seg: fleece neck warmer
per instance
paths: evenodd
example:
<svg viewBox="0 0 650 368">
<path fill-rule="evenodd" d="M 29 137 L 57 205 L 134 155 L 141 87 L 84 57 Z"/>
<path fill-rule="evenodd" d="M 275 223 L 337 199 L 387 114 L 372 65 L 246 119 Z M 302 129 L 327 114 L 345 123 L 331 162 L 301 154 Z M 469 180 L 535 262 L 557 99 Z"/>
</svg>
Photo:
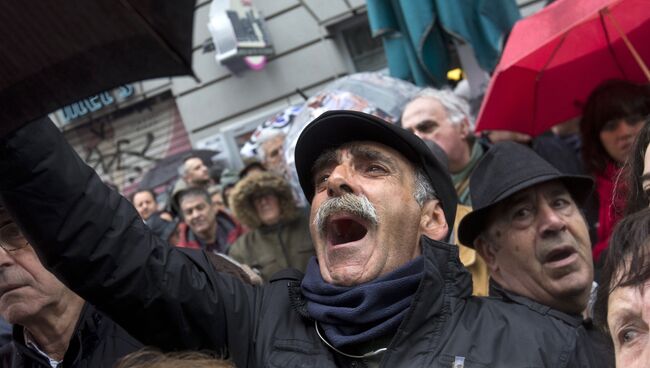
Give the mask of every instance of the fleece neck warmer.
<svg viewBox="0 0 650 368">
<path fill-rule="evenodd" d="M 307 265 L 306 273 L 301 285 L 302 292 L 307 301 L 307 310 L 311 318 L 317 321 L 320 328 L 332 345 L 337 348 L 343 348 L 368 342 L 381 337 L 392 336 L 396 331 L 404 317 L 410 305 L 423 275 L 424 267 L 424 256 L 419 256 L 401 267 L 370 282 L 350 287 L 337 286 L 326 283 L 322 278 L 317 260 L 314 256 Z"/>
</svg>

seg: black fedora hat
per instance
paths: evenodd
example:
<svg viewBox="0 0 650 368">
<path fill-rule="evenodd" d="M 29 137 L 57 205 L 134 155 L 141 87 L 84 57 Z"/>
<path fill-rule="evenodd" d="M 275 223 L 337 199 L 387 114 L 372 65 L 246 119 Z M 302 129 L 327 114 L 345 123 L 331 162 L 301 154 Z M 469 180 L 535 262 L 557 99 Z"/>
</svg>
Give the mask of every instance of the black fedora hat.
<svg viewBox="0 0 650 368">
<path fill-rule="evenodd" d="M 347 143 L 355 141 L 370 141 L 383 144 L 396 150 L 417 167 L 422 168 L 428 177 L 441 203 L 451 233 L 454 223 L 457 201 L 457 196 L 448 172 L 422 140 L 413 134 L 398 126 L 388 123 L 381 119 L 372 115 L 356 111 L 340 110 L 333 110 L 322 114 L 305 127 L 297 141 L 295 152 L 295 161 L 298 178 L 304 194 L 308 201 L 312 201 L 315 191 L 312 175 L 312 167 L 317 158 L 327 150 L 337 148 Z"/>
<path fill-rule="evenodd" d="M 567 175 L 562 173 L 528 147 L 515 142 L 505 142 L 496 144 L 488 150 L 476 167 L 470 177 L 470 194 L 474 210 L 461 220 L 458 229 L 459 242 L 468 247 L 473 247 L 474 240 L 484 229 L 486 217 L 491 209 L 503 200 L 520 191 L 538 184 L 554 180 L 561 180 L 578 205 L 583 204 L 593 189 L 593 181 L 589 176 Z"/>
</svg>

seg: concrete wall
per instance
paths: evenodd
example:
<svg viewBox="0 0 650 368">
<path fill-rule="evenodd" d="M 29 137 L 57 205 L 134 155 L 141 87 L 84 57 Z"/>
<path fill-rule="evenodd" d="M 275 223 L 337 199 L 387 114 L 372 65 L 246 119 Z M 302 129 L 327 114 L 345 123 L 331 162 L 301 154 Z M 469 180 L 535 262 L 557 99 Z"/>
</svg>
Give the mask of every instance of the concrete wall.
<svg viewBox="0 0 650 368">
<path fill-rule="evenodd" d="M 365 17 L 365 0 L 253 0 L 254 4 L 265 18 L 275 51 L 262 71 L 249 71 L 236 76 L 215 60 L 215 51 L 204 51 L 204 45 L 211 40 L 207 27 L 210 0 L 198 0 L 196 5 L 193 40 L 193 68 L 199 80 L 189 77 L 165 78 L 134 83 L 136 93 L 128 102 L 112 107 L 118 109 L 170 90 L 175 98 L 175 102 L 192 144 L 221 132 L 246 130 L 284 108 L 304 100 L 295 92 L 298 88 L 309 96 L 336 78 L 355 72 L 343 42 L 336 42 L 329 33 L 328 27 L 356 16 Z M 542 8 L 547 0 L 516 0 L 524 17 Z M 75 126 L 85 123 L 83 118 Z"/>
<path fill-rule="evenodd" d="M 303 100 L 295 92 L 297 88 L 306 91 L 316 91 L 335 78 L 354 72 L 352 64 L 343 45 L 335 42 L 329 36 L 327 27 L 359 14 L 365 16 L 365 0 L 253 0 L 254 5 L 265 17 L 276 53 L 262 71 L 249 71 L 240 76 L 235 76 L 215 61 L 215 51 L 205 52 L 202 45 L 210 38 L 207 25 L 210 1 L 198 1 L 195 15 L 193 67 L 201 83 L 189 77 L 176 78 L 171 81 L 171 88 L 177 99 L 177 105 L 192 142 L 202 139 L 224 130 L 233 129 L 250 122 L 262 119 L 292 104 Z M 524 17 L 542 8 L 547 0 L 516 0 Z"/>
<path fill-rule="evenodd" d="M 172 155 L 179 149 L 208 145 L 216 141 L 225 162 L 232 166 L 240 166 L 236 144 L 233 138 L 249 132 L 266 119 L 285 108 L 303 101 L 298 89 L 308 96 L 312 95 L 336 78 L 355 72 L 353 63 L 341 39 L 331 34 L 334 25 L 341 24 L 355 17 L 365 18 L 365 0 L 253 0 L 254 4 L 265 18 L 275 51 L 262 71 L 247 71 L 239 75 L 234 75 L 215 60 L 215 53 L 204 46 L 212 40 L 207 28 L 210 0 L 198 0 L 196 6 L 193 39 L 193 68 L 199 80 L 189 77 L 164 78 L 128 84 L 132 91 L 126 98 L 120 99 L 68 122 L 61 109 L 51 115 L 77 150 L 107 180 L 114 182 L 125 192 L 132 190 L 155 161 Z M 541 9 L 547 0 L 516 0 L 524 17 Z M 97 126 L 113 133 L 97 136 Z M 148 144 L 146 138 L 153 134 L 154 140 Z"/>
</svg>

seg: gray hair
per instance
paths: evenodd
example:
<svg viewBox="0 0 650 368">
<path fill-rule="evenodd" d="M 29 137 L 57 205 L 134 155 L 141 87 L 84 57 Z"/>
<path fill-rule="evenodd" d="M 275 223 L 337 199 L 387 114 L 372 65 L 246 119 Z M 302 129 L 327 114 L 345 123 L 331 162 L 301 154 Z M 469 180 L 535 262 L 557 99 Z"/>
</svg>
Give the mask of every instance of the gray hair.
<svg viewBox="0 0 650 368">
<path fill-rule="evenodd" d="M 418 168 L 415 172 L 415 180 L 414 196 L 417 203 L 422 207 L 426 201 L 433 199 L 437 199 L 437 195 L 428 177 L 422 168 Z"/>
<path fill-rule="evenodd" d="M 454 124 L 460 124 L 463 119 L 467 119 L 471 131 L 474 131 L 474 121 L 470 113 L 470 108 L 468 102 L 450 90 L 446 89 L 436 89 L 428 87 L 419 91 L 411 101 L 422 97 L 435 98 L 445 109 L 449 120 Z"/>
<path fill-rule="evenodd" d="M 186 162 L 191 159 L 196 158 L 200 160 L 204 165 L 203 159 L 200 157 L 196 155 L 191 155 L 184 158 L 183 161 L 179 167 L 178 166 L 177 172 L 180 177 L 184 177 L 186 176 L 188 171 L 186 166 Z"/>
<path fill-rule="evenodd" d="M 208 204 L 212 204 L 211 196 L 205 189 L 197 187 L 190 187 L 180 191 L 176 194 L 177 200 L 179 207 L 180 207 L 182 203 L 186 198 L 193 197 L 200 197 L 204 199 Z"/>
</svg>

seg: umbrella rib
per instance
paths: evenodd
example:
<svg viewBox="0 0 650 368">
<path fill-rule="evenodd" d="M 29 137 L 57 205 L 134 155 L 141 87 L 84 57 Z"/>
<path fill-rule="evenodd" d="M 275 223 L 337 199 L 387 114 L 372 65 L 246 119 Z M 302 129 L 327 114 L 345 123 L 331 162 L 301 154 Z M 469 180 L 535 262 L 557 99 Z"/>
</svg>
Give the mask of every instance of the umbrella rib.
<svg viewBox="0 0 650 368">
<path fill-rule="evenodd" d="M 607 7 L 601 11 L 613 22 L 614 27 L 621 37 L 623 39 L 624 43 L 638 65 L 641 69 L 648 81 L 650 81 L 650 72 L 634 46 L 630 41 L 627 36 L 622 30 L 616 19 L 612 15 Z"/>
<path fill-rule="evenodd" d="M 158 43 L 162 45 L 172 56 L 175 60 L 186 67 L 192 74 L 195 80 L 199 81 L 198 77 L 195 74 L 191 66 L 186 63 L 183 58 L 179 53 L 165 38 L 161 36 L 151 24 L 138 9 L 133 6 L 128 0 L 119 0 L 123 5 L 130 9 L 136 14 L 140 22 L 144 23 L 145 27 Z"/>
<path fill-rule="evenodd" d="M 626 75 L 625 71 L 620 64 L 619 60 L 611 44 L 611 40 L 608 29 L 605 22 L 604 15 L 606 8 L 599 10 L 599 17 L 606 39 L 607 43 L 607 47 L 617 68 L 618 68 L 621 74 L 625 79 L 629 80 L 628 76 Z"/>
<path fill-rule="evenodd" d="M 550 56 L 542 67 L 537 75 L 536 75 L 533 92 L 533 118 L 531 124 L 531 131 L 534 131 L 535 123 L 537 118 L 538 108 L 538 96 L 539 84 L 542 77 L 545 71 L 554 58 L 556 54 L 557 54 L 567 38 L 568 32 L 564 32 L 560 40 L 557 45 L 552 52 Z"/>
</svg>

